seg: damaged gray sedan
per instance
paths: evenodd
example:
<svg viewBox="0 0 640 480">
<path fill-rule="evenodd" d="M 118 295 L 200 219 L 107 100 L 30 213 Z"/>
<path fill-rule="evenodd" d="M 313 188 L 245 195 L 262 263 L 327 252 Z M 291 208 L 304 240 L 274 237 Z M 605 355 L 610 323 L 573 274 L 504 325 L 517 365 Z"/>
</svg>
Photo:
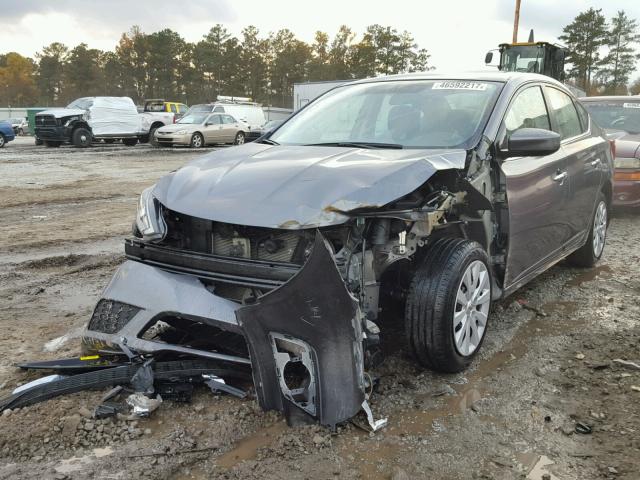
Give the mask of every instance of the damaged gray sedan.
<svg viewBox="0 0 640 480">
<path fill-rule="evenodd" d="M 119 268 L 95 309 L 83 339 L 85 354 L 119 354 L 124 351 L 174 358 L 202 358 L 251 369 L 260 406 L 333 426 L 368 408 L 364 397 L 371 379 L 365 372 L 379 356 L 380 319 L 389 298 L 401 302 L 407 349 L 421 365 L 443 372 L 459 372 L 471 363 L 489 329 L 491 302 L 508 295 L 566 256 L 576 265 L 592 266 L 603 254 L 612 191 L 610 146 L 588 114 L 559 82 L 535 74 L 500 74 L 453 77 L 419 74 L 365 80 L 337 87 L 316 100 L 256 142 L 211 153 L 166 176 L 141 195 L 132 238 L 125 240 L 126 262 Z"/>
</svg>

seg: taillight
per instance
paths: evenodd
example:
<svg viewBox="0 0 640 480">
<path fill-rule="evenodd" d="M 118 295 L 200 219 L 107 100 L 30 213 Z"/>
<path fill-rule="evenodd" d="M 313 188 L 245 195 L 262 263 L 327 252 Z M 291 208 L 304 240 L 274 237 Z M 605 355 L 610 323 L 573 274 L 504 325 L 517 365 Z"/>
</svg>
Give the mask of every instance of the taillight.
<svg viewBox="0 0 640 480">
<path fill-rule="evenodd" d="M 609 140 L 611 155 L 612 153 L 612 158 L 615 158 L 616 156 L 616 149 L 615 140 Z"/>
<path fill-rule="evenodd" d="M 173 121 L 174 125 L 176 122 L 176 117 L 174 113 Z"/>
<path fill-rule="evenodd" d="M 614 180 L 621 181 L 640 181 L 640 171 L 628 171 L 616 170 L 614 173 Z"/>
</svg>

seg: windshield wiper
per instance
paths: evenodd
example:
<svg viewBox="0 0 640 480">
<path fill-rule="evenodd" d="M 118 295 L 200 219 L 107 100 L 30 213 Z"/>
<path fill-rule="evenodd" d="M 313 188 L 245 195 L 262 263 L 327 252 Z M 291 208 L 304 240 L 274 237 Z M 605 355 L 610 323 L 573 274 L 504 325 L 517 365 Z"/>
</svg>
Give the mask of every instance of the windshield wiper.
<svg viewBox="0 0 640 480">
<path fill-rule="evenodd" d="M 261 140 L 257 143 L 261 143 L 271 145 L 278 145 L 280 144 L 276 142 L 267 138 L 262 138 L 264 139 L 259 139 Z"/>
<path fill-rule="evenodd" d="M 329 146 L 346 147 L 350 147 L 368 149 L 404 149 L 403 145 L 399 144 L 384 143 L 370 142 L 328 142 L 326 143 L 321 143 L 309 144 L 306 146 Z"/>
</svg>

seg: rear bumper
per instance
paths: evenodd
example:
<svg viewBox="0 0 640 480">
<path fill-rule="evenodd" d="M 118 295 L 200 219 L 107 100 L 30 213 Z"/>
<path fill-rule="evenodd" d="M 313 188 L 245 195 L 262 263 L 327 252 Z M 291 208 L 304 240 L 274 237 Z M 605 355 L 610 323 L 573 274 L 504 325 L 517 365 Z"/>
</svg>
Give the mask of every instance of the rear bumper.
<svg viewBox="0 0 640 480">
<path fill-rule="evenodd" d="M 613 197 L 613 207 L 640 208 L 640 181 L 626 181 L 618 180 L 614 182 Z"/>
</svg>

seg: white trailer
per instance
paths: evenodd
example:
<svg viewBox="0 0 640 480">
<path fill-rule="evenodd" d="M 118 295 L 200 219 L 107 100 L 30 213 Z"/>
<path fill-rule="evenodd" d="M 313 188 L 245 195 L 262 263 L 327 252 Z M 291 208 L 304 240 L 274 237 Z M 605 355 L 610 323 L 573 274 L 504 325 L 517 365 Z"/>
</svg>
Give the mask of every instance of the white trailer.
<svg viewBox="0 0 640 480">
<path fill-rule="evenodd" d="M 335 81 L 305 82 L 306 83 L 295 83 L 293 87 L 293 110 L 296 111 L 303 107 L 310 102 L 322 94 L 337 86 L 350 82 L 352 80 L 337 80 Z"/>
</svg>

